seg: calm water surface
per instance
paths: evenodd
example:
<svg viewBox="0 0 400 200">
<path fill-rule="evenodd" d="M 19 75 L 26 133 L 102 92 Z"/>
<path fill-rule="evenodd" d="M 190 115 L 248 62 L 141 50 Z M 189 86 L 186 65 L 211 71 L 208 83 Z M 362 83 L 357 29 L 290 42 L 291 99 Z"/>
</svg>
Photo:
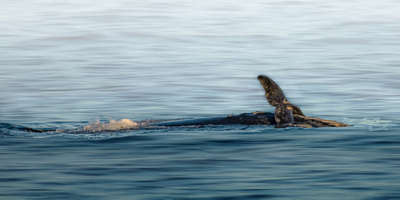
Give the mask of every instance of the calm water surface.
<svg viewBox="0 0 400 200">
<path fill-rule="evenodd" d="M 223 0 L 198 2 L 181 0 L 161 1 L 61 1 L 39 0 L 25 1 L 2 1 L 0 9 L 0 186 L 0 199 L 291 199 L 356 199 L 375 200 L 400 199 L 400 89 L 400 41 L 400 2 L 387 0 L 381 1 L 280 1 L 231 1 Z M 345 122 L 354 125 L 348 128 L 278 129 L 267 126 L 250 126 L 236 125 L 105 131 L 96 132 L 74 131 L 97 122 L 106 123 L 113 120 L 128 119 L 138 123 L 148 119 L 155 120 L 217 116 L 262 110 L 271 112 L 275 109 L 266 102 L 264 92 L 256 78 L 260 74 L 268 75 L 281 86 L 289 100 L 301 108 L 306 115 Z M 12 128 L 20 126 L 59 130 L 47 133 L 33 133 Z"/>
</svg>

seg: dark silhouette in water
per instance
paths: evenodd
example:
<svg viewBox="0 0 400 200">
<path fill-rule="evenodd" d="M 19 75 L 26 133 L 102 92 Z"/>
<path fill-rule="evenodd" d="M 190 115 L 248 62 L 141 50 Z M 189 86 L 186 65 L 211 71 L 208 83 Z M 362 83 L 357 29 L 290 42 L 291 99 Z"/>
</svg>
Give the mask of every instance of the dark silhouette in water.
<svg viewBox="0 0 400 200">
<path fill-rule="evenodd" d="M 149 124 L 149 126 L 178 126 L 201 125 L 223 125 L 232 124 L 255 125 L 276 125 L 277 128 L 282 128 L 290 126 L 297 127 L 309 128 L 318 127 L 344 127 L 351 126 L 346 124 L 342 123 L 336 121 L 328 120 L 300 115 L 293 115 L 293 121 L 294 121 L 292 125 L 282 124 L 280 125 L 276 122 L 274 113 L 261 111 L 257 111 L 252 113 L 244 113 L 237 115 L 230 115 L 226 117 L 200 118 L 188 120 L 171 121 L 163 122 L 159 123 Z"/>
<path fill-rule="evenodd" d="M 270 105 L 276 107 L 275 113 L 272 113 L 259 111 L 251 113 L 244 113 L 235 116 L 231 115 L 227 117 L 204 118 L 198 119 L 165 122 L 150 124 L 150 126 L 172 126 L 195 125 L 205 125 L 212 124 L 216 125 L 231 124 L 258 125 L 264 124 L 267 125 L 276 125 L 277 128 L 288 127 L 288 126 L 309 128 L 316 127 L 345 127 L 349 125 L 335 121 L 327 120 L 305 116 L 301 109 L 288 101 L 280 87 L 270 78 L 264 75 L 259 75 L 258 79 L 265 92 L 265 96 Z"/>
<path fill-rule="evenodd" d="M 346 124 L 335 121 L 327 120 L 305 116 L 300 108 L 294 105 L 288 101 L 280 87 L 271 79 L 264 75 L 259 75 L 258 79 L 265 91 L 265 96 L 270 105 L 276 107 L 275 112 L 274 113 L 258 111 L 251 113 L 244 113 L 237 115 L 230 115 L 226 117 L 201 118 L 189 120 L 170 121 L 148 124 L 148 128 L 159 126 L 177 126 L 200 125 L 223 125 L 232 124 L 255 125 L 276 125 L 277 128 L 292 127 L 301 127 L 305 128 L 320 127 L 344 127 L 351 126 Z M 17 125 L 13 125 L 6 123 L 0 123 L 0 128 L 12 129 L 29 132 L 52 132 L 57 130 L 43 129 L 33 129 L 28 127 Z"/>
<path fill-rule="evenodd" d="M 53 132 L 57 130 L 51 129 L 35 129 L 27 127 L 21 125 L 17 125 L 8 123 L 0 123 L 0 129 L 5 128 L 3 129 L 14 130 L 29 132 L 35 132 L 39 133 L 48 132 Z M 1 129 L 0 132 L 1 134 Z"/>
</svg>

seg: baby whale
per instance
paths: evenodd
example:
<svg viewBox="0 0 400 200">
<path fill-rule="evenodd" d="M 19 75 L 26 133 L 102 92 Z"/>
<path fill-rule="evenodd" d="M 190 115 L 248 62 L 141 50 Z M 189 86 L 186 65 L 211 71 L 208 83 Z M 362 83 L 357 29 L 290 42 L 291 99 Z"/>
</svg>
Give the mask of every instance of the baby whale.
<svg viewBox="0 0 400 200">
<path fill-rule="evenodd" d="M 268 125 L 276 125 L 277 128 L 282 128 L 291 126 L 296 127 L 310 128 L 315 127 L 344 127 L 351 126 L 344 123 L 312 117 L 305 116 L 301 109 L 288 101 L 280 87 L 270 78 L 264 75 L 258 75 L 258 79 L 265 92 L 265 96 L 269 104 L 276 108 L 274 113 L 258 111 L 250 113 L 244 113 L 237 115 L 230 115 L 226 117 L 202 118 L 186 120 L 172 121 L 150 124 L 150 126 L 176 126 L 199 125 L 213 125 L 234 124 L 255 125 L 259 125 L 263 124 Z"/>
</svg>

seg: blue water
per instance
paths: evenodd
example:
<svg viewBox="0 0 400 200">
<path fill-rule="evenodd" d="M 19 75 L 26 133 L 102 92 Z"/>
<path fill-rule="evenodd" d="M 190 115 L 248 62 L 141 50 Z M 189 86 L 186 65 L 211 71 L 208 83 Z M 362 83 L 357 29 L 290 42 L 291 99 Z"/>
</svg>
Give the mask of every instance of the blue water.
<svg viewBox="0 0 400 200">
<path fill-rule="evenodd" d="M 400 24 L 400 1 L 315 1 L 264 1 L 254 0 L 242 1 L 222 0 L 197 2 L 180 0 L 162 1 L 57 1 L 41 0 L 23 1 L 3 1 L 0 10 L 0 175 L 0 199 L 271 199 L 356 199 L 375 200 L 400 199 L 400 142 L 400 56 Z M 353 127 L 304 129 L 300 128 L 275 129 L 270 126 L 229 125 L 146 129 L 142 125 L 152 121 L 221 116 L 262 110 L 273 112 L 256 77 L 261 74 L 267 75 L 279 84 L 290 101 L 300 107 L 306 115 L 349 123 Z M 124 119 L 129 119 L 131 129 L 121 128 L 97 131 L 86 127 L 109 125 L 112 121 L 119 123 Z M 39 129 L 53 129 L 58 131 L 42 133 L 30 132 L 15 128 L 21 126 Z"/>
</svg>

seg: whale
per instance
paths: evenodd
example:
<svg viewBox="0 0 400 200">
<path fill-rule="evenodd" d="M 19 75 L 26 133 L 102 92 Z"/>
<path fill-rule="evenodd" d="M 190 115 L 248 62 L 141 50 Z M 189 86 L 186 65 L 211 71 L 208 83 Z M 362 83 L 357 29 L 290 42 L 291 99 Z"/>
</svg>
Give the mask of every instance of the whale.
<svg viewBox="0 0 400 200">
<path fill-rule="evenodd" d="M 179 126 L 202 125 L 223 125 L 232 124 L 255 125 L 273 125 L 277 128 L 296 127 L 308 128 L 323 127 L 348 127 L 350 125 L 332 120 L 327 120 L 319 118 L 306 116 L 300 108 L 288 101 L 279 85 L 269 77 L 265 75 L 259 75 L 257 78 L 265 92 L 265 96 L 269 104 L 275 108 L 275 113 L 270 112 L 258 111 L 248 113 L 244 113 L 237 115 L 230 115 L 223 117 L 218 117 L 200 118 L 183 120 L 169 121 L 151 124 L 148 125 L 153 126 Z"/>
<path fill-rule="evenodd" d="M 173 126 L 192 126 L 215 125 L 227 125 L 231 124 L 252 125 L 271 125 L 277 128 L 297 127 L 306 128 L 329 127 L 347 127 L 352 126 L 347 124 L 332 120 L 328 120 L 315 117 L 306 116 L 300 108 L 288 101 L 282 90 L 277 83 L 267 76 L 263 75 L 259 75 L 257 78 L 265 92 L 265 96 L 269 104 L 275 108 L 275 112 L 270 112 L 258 111 L 247 113 L 243 113 L 236 115 L 197 118 L 193 119 L 173 120 L 163 120 L 162 122 L 150 123 L 143 128 L 159 128 Z M 52 132 L 57 131 L 52 129 L 35 129 L 19 125 L 13 125 L 6 123 L 0 123 L 0 128 L 4 127 L 7 128 L 29 132 L 36 132 L 40 133 L 45 132 Z"/>
</svg>

